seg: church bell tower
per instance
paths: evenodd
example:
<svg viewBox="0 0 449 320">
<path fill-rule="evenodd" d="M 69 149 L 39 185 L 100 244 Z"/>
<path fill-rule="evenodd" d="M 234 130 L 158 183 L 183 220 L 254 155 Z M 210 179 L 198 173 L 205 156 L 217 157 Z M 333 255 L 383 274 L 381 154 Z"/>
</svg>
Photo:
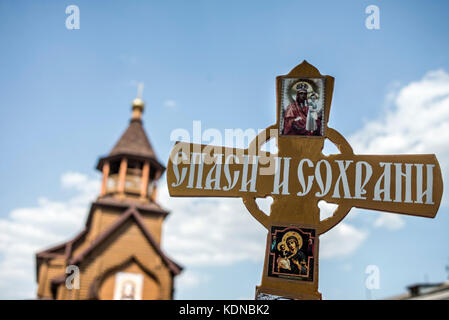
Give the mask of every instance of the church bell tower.
<svg viewBox="0 0 449 320">
<path fill-rule="evenodd" d="M 71 240 L 37 253 L 36 258 L 38 289 L 37 295 L 39 299 L 172 299 L 174 290 L 174 278 L 183 268 L 167 257 L 161 249 L 162 225 L 168 212 L 159 206 L 156 199 L 158 182 L 165 168 L 158 160 L 143 127 L 142 116 L 145 106 L 143 100 L 139 97 L 133 100 L 131 118 L 127 128 L 108 155 L 100 158 L 96 168 L 102 172 L 102 181 L 99 196 L 91 205 L 85 228 Z"/>
<path fill-rule="evenodd" d="M 141 117 L 144 109 L 144 103 L 142 99 L 136 97 L 132 104 L 132 116 L 128 127 L 107 157 L 101 157 L 96 168 L 104 173 L 101 187 L 100 198 L 111 197 L 117 199 L 135 200 L 144 203 L 156 202 L 157 187 L 156 186 L 159 179 L 165 168 L 157 159 L 150 142 L 144 130 Z"/>
</svg>

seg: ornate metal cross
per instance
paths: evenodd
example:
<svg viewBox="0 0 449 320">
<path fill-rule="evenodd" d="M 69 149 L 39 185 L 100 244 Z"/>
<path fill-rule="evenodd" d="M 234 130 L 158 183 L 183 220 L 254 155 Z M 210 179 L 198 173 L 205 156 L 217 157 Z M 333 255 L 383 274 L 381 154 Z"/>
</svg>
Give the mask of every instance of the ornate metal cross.
<svg viewBox="0 0 449 320">
<path fill-rule="evenodd" d="M 215 197 L 240 197 L 251 215 L 268 230 L 265 260 L 261 285 L 256 288 L 256 298 L 264 294 L 300 299 L 322 299 L 318 290 L 318 262 L 319 236 L 328 231 L 339 223 L 353 207 L 432 218 L 436 215 L 441 201 L 443 185 L 440 167 L 434 154 L 412 155 L 357 155 L 343 136 L 334 129 L 327 127 L 330 111 L 334 82 L 333 76 L 321 75 L 316 68 L 304 61 L 286 75 L 277 77 L 277 122 L 260 133 L 250 144 L 248 149 L 240 149 L 180 142 L 175 145 L 171 153 L 167 169 L 167 179 L 170 196 Z M 321 220 L 318 204 L 320 200 L 339 205 L 331 217 Z M 273 200 L 269 216 L 260 210 L 255 199 L 271 196 Z M 336 145 L 340 153 L 327 156 L 322 153 L 326 138 Z M 269 140 L 276 138 L 278 154 L 262 151 L 261 147 Z"/>
</svg>

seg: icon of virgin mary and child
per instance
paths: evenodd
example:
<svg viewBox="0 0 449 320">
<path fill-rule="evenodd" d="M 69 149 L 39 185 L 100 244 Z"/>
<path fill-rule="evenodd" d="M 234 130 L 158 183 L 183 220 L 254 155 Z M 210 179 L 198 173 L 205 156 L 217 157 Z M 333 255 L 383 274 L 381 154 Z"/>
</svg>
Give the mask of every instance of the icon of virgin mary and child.
<svg viewBox="0 0 449 320">
<path fill-rule="evenodd" d="M 283 273 L 301 275 L 307 275 L 308 271 L 308 264 L 306 260 L 306 255 L 302 252 L 301 248 L 303 243 L 302 238 L 297 232 L 293 231 L 289 231 L 284 234 L 281 242 L 278 243 L 277 248 L 278 253 L 276 261 L 276 272 Z"/>
<path fill-rule="evenodd" d="M 322 104 L 319 100 L 319 96 L 310 83 L 303 81 L 301 81 L 294 84 L 289 91 L 291 95 L 291 103 L 285 108 L 283 116 L 283 135 L 322 136 L 322 124 L 323 112 Z"/>
</svg>

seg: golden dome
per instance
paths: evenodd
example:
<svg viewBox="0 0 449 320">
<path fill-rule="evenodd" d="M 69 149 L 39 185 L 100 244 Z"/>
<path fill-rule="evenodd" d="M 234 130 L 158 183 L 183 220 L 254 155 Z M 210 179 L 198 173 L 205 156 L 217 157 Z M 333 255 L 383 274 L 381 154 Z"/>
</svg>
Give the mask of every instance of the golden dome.
<svg viewBox="0 0 449 320">
<path fill-rule="evenodd" d="M 143 110 L 145 105 L 143 100 L 140 98 L 135 98 L 133 101 L 132 106 L 134 110 L 134 108 L 138 108 L 142 110 Z"/>
<path fill-rule="evenodd" d="M 145 105 L 143 100 L 140 98 L 135 98 L 132 103 L 132 114 L 131 118 L 134 119 L 141 119 L 144 108 Z"/>
</svg>

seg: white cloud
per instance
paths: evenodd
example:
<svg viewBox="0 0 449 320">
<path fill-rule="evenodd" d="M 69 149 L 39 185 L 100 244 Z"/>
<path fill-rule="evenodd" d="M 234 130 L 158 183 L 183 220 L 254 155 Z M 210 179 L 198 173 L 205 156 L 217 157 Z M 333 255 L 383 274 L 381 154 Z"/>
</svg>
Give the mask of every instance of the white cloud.
<svg viewBox="0 0 449 320">
<path fill-rule="evenodd" d="M 174 109 L 177 105 L 176 101 L 169 99 L 164 101 L 164 106 L 171 109 Z"/>
<path fill-rule="evenodd" d="M 405 223 L 403 219 L 397 215 L 396 214 L 382 213 L 381 213 L 374 223 L 374 226 L 378 228 L 381 227 L 385 228 L 389 230 L 398 230 L 404 227 Z"/>
<path fill-rule="evenodd" d="M 326 219 L 327 218 L 331 217 L 338 206 L 337 204 L 329 203 L 323 200 L 322 200 L 318 202 L 318 206 L 320 209 L 320 221 L 322 221 Z"/>
<path fill-rule="evenodd" d="M 180 275 L 175 278 L 176 285 L 174 286 L 177 288 L 187 289 L 196 287 L 200 285 L 202 285 L 209 282 L 210 278 L 207 274 L 196 272 L 189 270 L 184 270 Z"/>
<path fill-rule="evenodd" d="M 61 184 L 63 188 L 75 191 L 74 196 L 64 202 L 52 201 L 44 197 L 39 198 L 37 207 L 21 208 L 12 210 L 7 218 L 0 219 L 0 299 L 11 299 L 36 298 L 35 254 L 39 251 L 68 239 L 76 233 L 80 231 L 87 215 L 89 202 L 93 200 L 99 189 L 99 181 L 78 173 L 69 172 L 62 175 Z"/>
<path fill-rule="evenodd" d="M 247 211 L 241 199 L 207 198 L 169 198 L 168 192 L 165 182 L 160 187 L 160 203 L 172 211 L 164 226 L 164 238 L 163 245 L 170 256 L 186 266 L 208 266 L 229 265 L 242 261 L 263 261 L 266 241 L 266 231 Z"/>
<path fill-rule="evenodd" d="M 438 159 L 442 168 L 442 172 L 447 174 L 443 177 L 446 181 L 449 167 L 449 74 L 442 70 L 429 72 L 420 80 L 390 92 L 387 98 L 387 106 L 379 118 L 368 122 L 349 139 L 356 153 L 369 154 L 404 154 L 427 153 L 436 153 Z"/>
<path fill-rule="evenodd" d="M 440 164 L 444 182 L 448 182 L 449 158 L 449 74 L 442 70 L 428 72 L 421 80 L 411 83 L 401 88 L 396 84 L 386 98 L 386 106 L 381 116 L 368 122 L 349 139 L 355 153 L 366 154 L 414 154 L 435 153 Z M 403 217 L 391 214 L 387 214 L 379 217 L 374 223 L 374 227 L 384 227 L 391 230 L 401 229 L 404 225 Z M 449 201 L 448 195 L 443 193 L 442 205 L 447 205 Z"/>
<path fill-rule="evenodd" d="M 368 235 L 368 232 L 359 230 L 345 222 L 341 222 L 335 227 L 320 237 L 320 258 L 326 259 L 327 258 L 339 258 L 344 257 L 350 255 L 356 251 L 366 239 Z"/>
</svg>

